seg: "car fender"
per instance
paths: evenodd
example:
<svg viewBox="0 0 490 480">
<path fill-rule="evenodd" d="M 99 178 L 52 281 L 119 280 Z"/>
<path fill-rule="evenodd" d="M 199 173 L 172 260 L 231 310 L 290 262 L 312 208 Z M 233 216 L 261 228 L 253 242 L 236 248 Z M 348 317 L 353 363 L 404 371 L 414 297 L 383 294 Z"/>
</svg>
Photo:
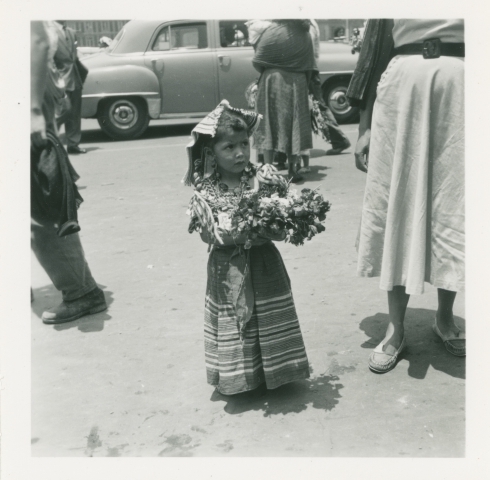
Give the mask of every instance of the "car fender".
<svg viewBox="0 0 490 480">
<path fill-rule="evenodd" d="M 160 114 L 161 100 L 160 89 L 158 79 L 154 72 L 145 67 L 130 65 L 120 65 L 91 69 L 84 84 L 82 95 L 82 118 L 91 118 L 96 117 L 99 103 L 103 99 L 113 97 L 122 97 L 135 96 L 145 99 L 148 105 L 149 114 L 151 118 L 158 118 Z"/>
<path fill-rule="evenodd" d="M 358 54 L 352 55 L 350 45 L 325 42 L 321 42 L 320 51 L 320 56 L 317 63 L 321 78 L 322 84 L 328 79 L 334 76 L 345 76 L 350 77 L 353 73 L 358 60 Z"/>
</svg>

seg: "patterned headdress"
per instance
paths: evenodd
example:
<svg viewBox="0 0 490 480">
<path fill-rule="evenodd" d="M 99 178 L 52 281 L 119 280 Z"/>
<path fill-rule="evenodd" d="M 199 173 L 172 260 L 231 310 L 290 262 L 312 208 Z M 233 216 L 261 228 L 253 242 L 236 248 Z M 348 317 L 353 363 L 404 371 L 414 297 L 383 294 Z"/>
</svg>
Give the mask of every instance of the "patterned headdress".
<svg viewBox="0 0 490 480">
<path fill-rule="evenodd" d="M 191 141 L 186 147 L 188 158 L 188 169 L 182 181 L 186 185 L 191 186 L 193 175 L 196 170 L 196 161 L 200 164 L 205 176 L 209 176 L 211 173 L 209 168 L 205 164 L 205 160 L 203 157 L 203 141 L 207 138 L 215 136 L 221 114 L 226 110 L 239 114 L 247 125 L 249 136 L 253 134 L 257 128 L 262 117 L 263 116 L 255 112 L 232 107 L 227 100 L 222 100 L 219 105 L 202 120 L 191 132 L 192 137 Z"/>
</svg>

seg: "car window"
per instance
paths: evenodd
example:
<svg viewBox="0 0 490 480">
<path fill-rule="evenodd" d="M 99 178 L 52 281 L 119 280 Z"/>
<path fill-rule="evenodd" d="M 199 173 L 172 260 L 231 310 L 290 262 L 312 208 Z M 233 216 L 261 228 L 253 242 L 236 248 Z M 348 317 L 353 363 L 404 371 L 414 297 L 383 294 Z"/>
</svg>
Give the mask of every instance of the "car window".
<svg viewBox="0 0 490 480">
<path fill-rule="evenodd" d="M 106 50 L 108 53 L 112 53 L 121 40 L 124 35 L 125 31 L 125 30 L 124 26 L 118 33 L 114 39 L 111 43 Z"/>
<path fill-rule="evenodd" d="M 182 24 L 166 26 L 161 29 L 156 38 L 152 48 L 153 51 L 162 51 L 176 49 L 200 49 L 208 47 L 206 23 L 194 23 L 192 24 Z"/>
<path fill-rule="evenodd" d="M 219 22 L 220 38 L 220 43 L 221 47 L 242 47 L 251 46 L 249 39 L 248 30 L 244 20 L 228 20 Z"/>
</svg>

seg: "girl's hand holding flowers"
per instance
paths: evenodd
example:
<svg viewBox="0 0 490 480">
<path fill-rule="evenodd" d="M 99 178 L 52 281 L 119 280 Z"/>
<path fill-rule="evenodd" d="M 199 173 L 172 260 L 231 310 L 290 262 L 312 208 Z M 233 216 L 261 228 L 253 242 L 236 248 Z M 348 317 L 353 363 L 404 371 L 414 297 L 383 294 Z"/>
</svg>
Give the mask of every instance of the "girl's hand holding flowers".
<svg viewBox="0 0 490 480">
<path fill-rule="evenodd" d="M 196 193 L 191 201 L 188 212 L 192 218 L 188 232 L 205 230 L 209 232 L 210 243 L 218 243 L 226 245 L 243 244 L 248 248 L 261 244 L 269 240 L 284 241 L 297 245 L 303 245 L 305 240 L 310 240 L 317 234 L 325 230 L 323 223 L 330 208 L 329 202 L 324 200 L 322 195 L 314 190 L 306 188 L 299 193 L 295 190 L 289 190 L 289 185 L 282 176 L 274 173 L 276 169 L 270 165 L 265 165 L 257 169 L 257 176 L 261 184 L 258 191 L 247 190 L 236 193 L 227 191 L 221 192 L 210 184 Z"/>
<path fill-rule="evenodd" d="M 278 169 L 271 164 L 264 164 L 258 169 L 256 173 L 256 177 L 259 182 L 263 184 L 272 185 L 281 185 L 287 188 L 287 183 L 283 176 L 278 174 Z"/>
</svg>

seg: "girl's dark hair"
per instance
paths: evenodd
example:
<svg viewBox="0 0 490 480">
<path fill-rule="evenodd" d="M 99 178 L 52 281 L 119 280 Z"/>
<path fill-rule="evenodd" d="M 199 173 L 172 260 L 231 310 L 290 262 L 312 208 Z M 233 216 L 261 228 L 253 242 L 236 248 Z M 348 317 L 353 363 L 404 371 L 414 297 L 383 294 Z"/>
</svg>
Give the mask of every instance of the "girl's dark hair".
<svg viewBox="0 0 490 480">
<path fill-rule="evenodd" d="M 229 110 L 224 110 L 221 115 L 218 121 L 216 133 L 214 137 L 209 137 L 206 142 L 204 146 L 209 147 L 213 147 L 230 129 L 234 132 L 240 132 L 245 131 L 249 134 L 249 128 L 247 124 L 243 118 L 240 114 Z"/>
</svg>

